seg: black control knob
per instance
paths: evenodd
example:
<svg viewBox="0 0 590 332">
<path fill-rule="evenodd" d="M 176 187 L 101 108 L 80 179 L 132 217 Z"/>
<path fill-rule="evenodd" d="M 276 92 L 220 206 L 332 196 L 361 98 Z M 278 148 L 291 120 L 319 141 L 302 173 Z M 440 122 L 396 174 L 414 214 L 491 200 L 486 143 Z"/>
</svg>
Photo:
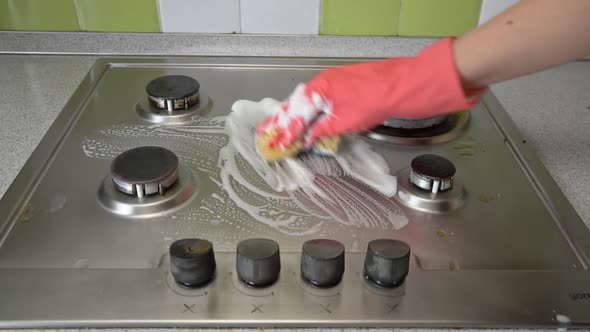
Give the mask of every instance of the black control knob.
<svg viewBox="0 0 590 332">
<path fill-rule="evenodd" d="M 169 250 L 170 258 L 170 267 L 172 275 L 178 283 L 188 287 L 198 287 L 203 285 L 210 281 L 215 275 L 216 265 L 212 243 L 206 240 L 190 238 L 178 240 L 172 243 Z"/>
<path fill-rule="evenodd" d="M 281 268 L 279 246 L 277 242 L 269 239 L 256 238 L 241 241 L 237 246 L 236 269 L 240 280 L 251 286 L 258 287 L 263 287 L 271 285 L 278 279 Z"/>
<path fill-rule="evenodd" d="M 341 281 L 345 266 L 345 249 L 343 244 L 337 241 L 326 239 L 315 239 L 303 243 L 301 262 L 301 273 L 304 280 L 317 287 L 331 287 L 336 285 Z"/>
<path fill-rule="evenodd" d="M 369 280 L 382 287 L 397 287 L 403 282 L 409 271 L 410 249 L 409 245 L 401 241 L 389 239 L 380 239 L 369 242 L 365 260 L 365 275 Z"/>
</svg>

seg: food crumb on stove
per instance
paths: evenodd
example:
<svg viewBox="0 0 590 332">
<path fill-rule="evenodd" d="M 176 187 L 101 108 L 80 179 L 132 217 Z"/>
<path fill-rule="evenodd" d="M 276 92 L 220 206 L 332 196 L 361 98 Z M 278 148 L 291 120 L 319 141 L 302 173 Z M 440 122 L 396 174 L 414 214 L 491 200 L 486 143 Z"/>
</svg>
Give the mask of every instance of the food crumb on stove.
<svg viewBox="0 0 590 332">
<path fill-rule="evenodd" d="M 477 145 L 476 143 L 463 141 L 464 142 L 459 142 L 455 144 L 451 147 L 455 150 L 462 156 L 471 156 L 475 155 L 476 150 L 478 146 Z"/>
<path fill-rule="evenodd" d="M 89 266 L 89 260 L 84 258 L 82 259 L 80 259 L 75 262 L 74 267 L 78 269 L 87 269 Z"/>
<path fill-rule="evenodd" d="M 487 203 L 493 201 L 498 197 L 499 199 L 499 195 L 495 196 L 497 195 L 487 194 L 481 193 L 480 195 L 479 193 L 478 199 L 482 202 Z"/>
<path fill-rule="evenodd" d="M 470 148 L 460 149 L 459 154 L 462 156 L 471 156 L 475 155 L 475 150 Z"/>
<path fill-rule="evenodd" d="M 437 235 L 442 238 L 443 236 L 444 238 L 447 234 L 447 232 L 445 230 L 441 229 L 437 231 Z"/>
<path fill-rule="evenodd" d="M 25 222 L 31 221 L 30 220 L 33 214 L 33 207 L 31 203 L 29 202 L 27 202 L 23 207 L 20 212 L 19 216 L 19 220 Z"/>
<path fill-rule="evenodd" d="M 452 271 L 460 271 L 461 269 L 461 268 L 457 259 L 452 259 L 449 265 L 449 269 Z"/>
</svg>

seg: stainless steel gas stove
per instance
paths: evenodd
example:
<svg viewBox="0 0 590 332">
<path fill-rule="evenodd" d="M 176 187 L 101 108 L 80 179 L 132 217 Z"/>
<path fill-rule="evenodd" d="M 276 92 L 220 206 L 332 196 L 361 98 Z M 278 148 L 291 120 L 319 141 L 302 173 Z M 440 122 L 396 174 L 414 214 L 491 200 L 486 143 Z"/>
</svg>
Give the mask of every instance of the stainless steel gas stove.
<svg viewBox="0 0 590 332">
<path fill-rule="evenodd" d="M 229 148 L 224 119 L 237 99 L 285 98 L 298 82 L 306 81 L 323 68 L 352 61 L 330 59 L 216 58 L 126 58 L 98 60 L 0 202 L 0 327 L 159 326 L 295 326 L 564 327 L 590 326 L 590 233 L 540 162 L 519 134 L 508 116 L 490 92 L 474 110 L 418 123 L 392 120 L 359 137 L 384 157 L 397 181 L 397 195 L 388 198 L 339 169 L 327 157 L 305 156 L 306 163 L 315 165 L 315 183 L 330 197 L 321 197 L 305 191 L 274 192 L 242 157 Z"/>
</svg>

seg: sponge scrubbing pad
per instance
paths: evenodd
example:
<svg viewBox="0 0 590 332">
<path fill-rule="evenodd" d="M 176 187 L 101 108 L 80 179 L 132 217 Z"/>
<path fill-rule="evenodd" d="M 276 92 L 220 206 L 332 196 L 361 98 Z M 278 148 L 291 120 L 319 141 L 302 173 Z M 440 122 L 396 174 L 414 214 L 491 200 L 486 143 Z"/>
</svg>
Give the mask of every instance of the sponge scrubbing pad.
<svg viewBox="0 0 590 332">
<path fill-rule="evenodd" d="M 329 137 L 321 138 L 315 141 L 312 147 L 312 151 L 315 153 L 325 155 L 329 155 L 333 156 L 337 153 L 341 142 L 341 136 L 335 136 L 333 137 Z"/>
<path fill-rule="evenodd" d="M 256 137 L 256 141 L 258 152 L 265 161 L 278 161 L 295 156 L 303 151 L 304 144 L 301 140 L 296 141 L 290 146 L 284 149 L 278 147 L 274 148 L 269 144 L 277 133 L 274 131 L 270 131 L 262 135 Z M 341 139 L 338 137 L 319 138 L 312 146 L 312 151 L 320 154 L 329 155 L 336 155 Z"/>
</svg>

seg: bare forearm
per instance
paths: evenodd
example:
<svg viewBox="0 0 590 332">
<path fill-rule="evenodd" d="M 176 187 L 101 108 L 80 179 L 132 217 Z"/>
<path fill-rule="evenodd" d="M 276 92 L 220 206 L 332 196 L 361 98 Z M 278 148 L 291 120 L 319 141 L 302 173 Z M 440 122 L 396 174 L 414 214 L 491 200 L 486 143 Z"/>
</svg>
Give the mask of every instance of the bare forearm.
<svg viewBox="0 0 590 332">
<path fill-rule="evenodd" d="M 590 0 L 521 0 L 519 3 L 482 26 L 456 40 L 454 44 L 454 52 L 455 60 L 465 88 L 480 87 L 528 74 L 590 55 Z"/>
</svg>

